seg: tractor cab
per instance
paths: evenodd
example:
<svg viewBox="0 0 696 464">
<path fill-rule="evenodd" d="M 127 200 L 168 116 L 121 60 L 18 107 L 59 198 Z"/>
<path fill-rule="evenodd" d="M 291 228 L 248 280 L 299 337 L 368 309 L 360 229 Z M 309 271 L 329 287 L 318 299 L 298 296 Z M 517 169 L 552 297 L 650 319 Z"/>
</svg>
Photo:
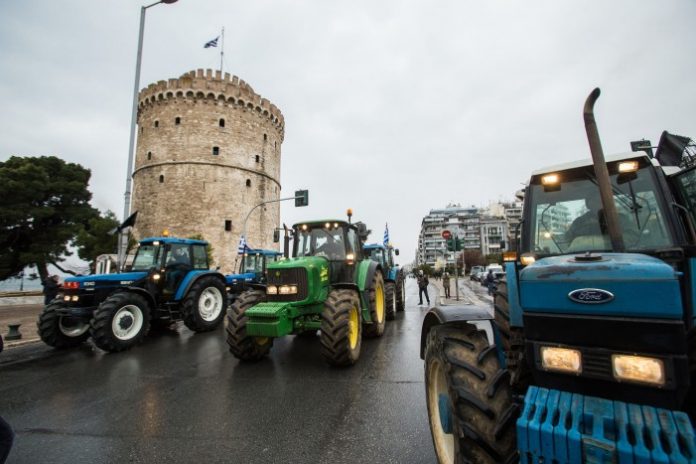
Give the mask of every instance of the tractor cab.
<svg viewBox="0 0 696 464">
<path fill-rule="evenodd" d="M 264 285 L 267 281 L 267 277 L 266 273 L 267 265 L 277 261 L 282 257 L 282 253 L 273 250 L 255 249 L 248 249 L 241 256 L 238 273 L 225 276 L 231 297 L 241 294 L 250 284 Z"/>
</svg>

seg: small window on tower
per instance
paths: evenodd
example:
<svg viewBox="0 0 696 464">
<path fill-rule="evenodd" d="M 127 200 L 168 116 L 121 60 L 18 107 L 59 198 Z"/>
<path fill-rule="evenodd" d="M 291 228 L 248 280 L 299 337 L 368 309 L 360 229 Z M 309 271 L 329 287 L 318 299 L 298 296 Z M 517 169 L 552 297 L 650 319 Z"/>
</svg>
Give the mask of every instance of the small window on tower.
<svg viewBox="0 0 696 464">
<path fill-rule="evenodd" d="M 259 163 L 260 161 L 260 156 L 258 155 L 256 155 L 255 158 L 256 163 Z"/>
<path fill-rule="evenodd" d="M 266 141 L 267 141 L 267 135 L 265 132 L 263 135 L 263 140 Z"/>
<path fill-rule="evenodd" d="M 156 120 L 154 122 L 154 127 L 157 128 L 159 127 L 159 122 L 160 121 Z"/>
<path fill-rule="evenodd" d="M 175 120 L 175 125 L 180 125 L 181 121 L 181 117 L 176 117 Z"/>
<path fill-rule="evenodd" d="M 153 153 L 149 152 L 147 154 L 147 159 L 150 160 L 152 159 L 152 154 Z"/>
<path fill-rule="evenodd" d="M 220 120 L 219 118 L 219 127 L 225 127 L 225 121 L 222 117 Z"/>
<path fill-rule="evenodd" d="M 246 180 L 246 185 L 247 187 L 251 187 L 251 180 L 249 179 Z"/>
<path fill-rule="evenodd" d="M 212 153 L 214 156 L 218 156 L 220 152 L 220 151 L 219 147 L 215 146 L 214 145 L 212 152 Z"/>
<path fill-rule="evenodd" d="M 232 221 L 230 220 L 225 220 L 225 231 L 229 231 L 228 232 L 232 230 Z"/>
<path fill-rule="evenodd" d="M 160 175 L 159 178 L 159 183 L 164 183 L 164 175 Z"/>
</svg>

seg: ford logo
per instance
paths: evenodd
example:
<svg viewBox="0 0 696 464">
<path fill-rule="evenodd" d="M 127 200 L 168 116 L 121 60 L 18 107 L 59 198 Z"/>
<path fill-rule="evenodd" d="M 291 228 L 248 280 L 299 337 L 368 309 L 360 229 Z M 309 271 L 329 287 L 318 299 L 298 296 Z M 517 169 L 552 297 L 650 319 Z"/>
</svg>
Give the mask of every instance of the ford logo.
<svg viewBox="0 0 696 464">
<path fill-rule="evenodd" d="M 574 302 L 585 304 L 597 304 L 606 303 L 614 299 L 614 295 L 606 290 L 589 288 L 575 290 L 569 293 L 568 296 Z"/>
</svg>

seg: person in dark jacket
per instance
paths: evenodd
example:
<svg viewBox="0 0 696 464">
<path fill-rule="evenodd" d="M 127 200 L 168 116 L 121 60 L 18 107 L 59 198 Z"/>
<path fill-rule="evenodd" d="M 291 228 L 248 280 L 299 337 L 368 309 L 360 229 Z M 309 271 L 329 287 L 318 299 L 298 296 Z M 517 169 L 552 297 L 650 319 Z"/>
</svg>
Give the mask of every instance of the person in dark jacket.
<svg viewBox="0 0 696 464">
<path fill-rule="evenodd" d="M 426 300 L 429 307 L 430 303 L 427 286 L 429 285 L 429 280 L 427 276 L 420 269 L 417 281 L 419 289 L 419 305 L 423 305 L 423 294 L 425 294 Z"/>
<path fill-rule="evenodd" d="M 486 282 L 488 290 L 488 295 L 493 295 L 494 292 L 496 287 L 496 277 L 494 274 L 492 269 L 489 269 L 488 273 L 486 276 Z"/>
<path fill-rule="evenodd" d="M 54 299 L 56 298 L 60 285 L 59 284 L 57 275 L 52 275 L 47 278 L 42 282 L 43 288 L 44 300 L 44 304 L 47 305 Z"/>
</svg>

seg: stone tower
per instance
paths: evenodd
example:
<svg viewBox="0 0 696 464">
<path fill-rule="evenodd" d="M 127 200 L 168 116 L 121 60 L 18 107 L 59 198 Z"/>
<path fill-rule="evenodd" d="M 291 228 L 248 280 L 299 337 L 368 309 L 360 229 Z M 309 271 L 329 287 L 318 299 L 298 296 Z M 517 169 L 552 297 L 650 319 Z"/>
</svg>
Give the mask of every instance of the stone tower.
<svg viewBox="0 0 696 464">
<path fill-rule="evenodd" d="M 281 147 L 284 137 L 284 118 L 277 107 L 254 92 L 250 86 L 236 76 L 200 69 L 185 74 L 178 78 L 151 84 L 139 94 L 138 121 L 138 136 L 133 176 L 132 211 L 139 211 L 134 232 L 136 239 L 161 235 L 166 228 L 171 236 L 184 237 L 200 235 L 213 246 L 214 265 L 227 274 L 232 272 L 245 217 L 254 205 L 281 197 L 280 170 Z M 273 229 L 279 225 L 279 203 L 272 203 L 256 209 L 247 222 L 247 241 L 251 247 L 277 249 L 273 241 Z"/>
</svg>

